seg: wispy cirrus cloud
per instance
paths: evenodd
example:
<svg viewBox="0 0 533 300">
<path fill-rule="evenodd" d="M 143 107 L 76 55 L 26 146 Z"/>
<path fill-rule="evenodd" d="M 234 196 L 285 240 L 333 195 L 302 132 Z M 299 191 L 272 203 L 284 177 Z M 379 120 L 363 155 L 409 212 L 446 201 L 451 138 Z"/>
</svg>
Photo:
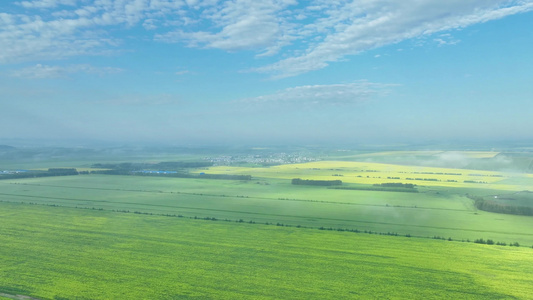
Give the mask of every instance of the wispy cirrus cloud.
<svg viewBox="0 0 533 300">
<path fill-rule="evenodd" d="M 122 72 L 122 69 L 118 68 L 104 67 L 95 67 L 87 64 L 83 64 L 64 66 L 52 66 L 48 65 L 36 64 L 36 65 L 12 71 L 9 76 L 30 79 L 40 79 L 63 78 L 68 77 L 68 75 L 78 73 L 85 73 L 101 75 L 117 73 Z"/>
<path fill-rule="evenodd" d="M 242 104 L 263 106 L 270 105 L 277 107 L 281 104 L 291 105 L 306 106 L 341 105 L 357 104 L 371 99 L 378 96 L 386 94 L 394 87 L 399 86 L 396 84 L 375 83 L 364 80 L 360 80 L 355 82 L 338 84 L 322 85 L 308 85 L 293 87 L 278 91 L 272 94 L 249 98 L 239 100 L 237 102 Z"/>
<path fill-rule="evenodd" d="M 24 1 L 18 2 L 7 11 L 14 11 L 17 5 L 28 9 L 18 13 L 0 13 L 0 45 L 9 45 L 9 47 L 0 47 L 0 64 L 16 63 L 25 61 L 52 60 L 59 60 L 77 56 L 86 56 L 116 53 L 122 39 L 110 33 L 110 29 L 121 27 L 119 31 L 123 31 L 142 22 L 147 21 L 145 26 L 148 30 L 156 27 L 156 25 L 146 20 L 174 13 L 185 3 L 170 1 L 145 1 L 141 0 L 127 1 L 100 0 L 95 2 L 68 0 L 39 0 L 37 1 Z"/>
<path fill-rule="evenodd" d="M 5 11 L 0 13 L 0 45 L 10 45 L 0 48 L 0 64 L 34 61 L 67 59 L 71 57 L 119 53 L 123 44 L 123 35 L 133 28 L 143 30 L 157 42 L 182 44 L 192 48 L 215 49 L 226 51 L 255 51 L 258 59 L 265 56 L 271 56 L 270 63 L 250 70 L 276 78 L 293 76 L 327 67 L 331 63 L 340 61 L 366 51 L 414 38 L 430 36 L 437 33 L 443 34 L 473 25 L 533 10 L 533 0 L 460 0 L 448 1 L 420 0 L 341 0 L 337 1 L 321 0 L 304 1 L 288 0 L 208 0 L 204 1 L 140 0 L 127 1 L 109 0 L 88 1 L 76 0 L 26 0 L 7 4 Z M 436 36 L 431 39 L 439 45 L 455 45 L 458 40 Z"/>
<path fill-rule="evenodd" d="M 261 50 L 265 53 L 275 53 L 281 46 L 286 44 L 286 36 L 291 26 L 282 13 L 290 6 L 298 3 L 293 0 L 270 0 L 264 1 L 240 0 L 238 1 L 226 1 L 217 6 L 203 11 L 197 21 L 208 22 L 216 29 L 211 31 L 203 30 L 186 30 L 181 28 L 162 34 L 158 34 L 154 37 L 157 41 L 186 43 L 189 47 L 214 48 L 231 51 L 244 50 Z"/>
<path fill-rule="evenodd" d="M 533 10 L 533 1 L 499 1 L 495 0 L 479 1 L 444 1 L 440 2 L 430 1 L 407 1 L 379 0 L 377 1 L 341 1 L 331 5 L 329 1 L 315 1 L 319 5 L 307 9 L 310 13 L 322 12 L 325 16 L 317 18 L 312 24 L 303 26 L 300 31 L 319 40 L 306 46 L 301 53 L 296 53 L 275 63 L 262 67 L 254 69 L 254 71 L 272 74 L 276 77 L 287 77 L 327 67 L 329 63 L 339 61 L 350 55 L 354 55 L 368 50 L 403 41 L 409 39 L 449 30 L 463 28 L 471 25 L 501 18 L 510 15 Z"/>
<path fill-rule="evenodd" d="M 63 59 L 73 56 L 93 55 L 111 52 L 109 48 L 117 43 L 114 39 L 104 37 L 89 29 L 94 25 L 94 21 L 86 18 L 46 20 L 39 16 L 10 15 L 6 14 L 2 18 L 4 21 L 4 25 L 0 27 L 0 44 L 10 46 L 0 48 L 0 63 L 14 63 L 24 61 L 32 61 L 46 59 Z"/>
<path fill-rule="evenodd" d="M 77 4 L 77 0 L 36 0 L 32 1 L 20 1 L 16 3 L 26 8 L 53 8 L 61 5 L 65 5 L 74 6 Z"/>
<path fill-rule="evenodd" d="M 183 70 L 175 72 L 176 75 L 181 75 L 179 76 L 183 75 L 190 74 L 190 71 L 188 70 Z"/>
<path fill-rule="evenodd" d="M 437 43 L 439 47 L 440 46 L 451 45 L 455 45 L 459 43 L 461 41 L 457 39 L 456 39 L 450 34 L 442 34 L 432 40 Z"/>
</svg>

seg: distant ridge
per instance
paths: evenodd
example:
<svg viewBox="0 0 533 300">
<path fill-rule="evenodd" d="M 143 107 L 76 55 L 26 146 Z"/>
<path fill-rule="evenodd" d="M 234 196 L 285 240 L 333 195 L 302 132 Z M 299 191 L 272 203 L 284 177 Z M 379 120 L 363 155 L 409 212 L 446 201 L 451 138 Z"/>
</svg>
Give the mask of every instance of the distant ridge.
<svg viewBox="0 0 533 300">
<path fill-rule="evenodd" d="M 16 149 L 15 147 L 7 145 L 0 145 L 0 150 L 11 150 Z"/>
</svg>

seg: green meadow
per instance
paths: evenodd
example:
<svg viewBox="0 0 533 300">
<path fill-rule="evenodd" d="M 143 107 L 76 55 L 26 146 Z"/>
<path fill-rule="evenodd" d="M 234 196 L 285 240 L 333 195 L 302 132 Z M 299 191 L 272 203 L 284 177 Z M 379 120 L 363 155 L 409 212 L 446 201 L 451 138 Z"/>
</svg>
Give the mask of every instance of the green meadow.
<svg viewBox="0 0 533 300">
<path fill-rule="evenodd" d="M 24 295 L 42 299 L 337 299 L 360 298 L 385 299 L 525 299 L 529 297 L 533 283 L 533 249 L 522 247 L 504 247 L 426 239 L 371 235 L 360 233 L 324 231 L 313 229 L 159 216 L 1 202 L 0 207 L 0 261 L 0 295 L 7 296 Z"/>
</svg>

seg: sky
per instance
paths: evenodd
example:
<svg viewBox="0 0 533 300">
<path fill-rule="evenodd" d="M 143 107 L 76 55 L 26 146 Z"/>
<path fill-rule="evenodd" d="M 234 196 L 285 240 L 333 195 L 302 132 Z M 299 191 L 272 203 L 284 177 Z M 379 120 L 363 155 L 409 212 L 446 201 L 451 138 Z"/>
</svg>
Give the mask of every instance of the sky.
<svg viewBox="0 0 533 300">
<path fill-rule="evenodd" d="M 182 1 L 164 0 L 32 0 L 18 1 L 2 0 L 0 4 L 0 144 L 15 140 L 93 141 L 123 143 L 196 144 L 314 144 L 403 143 L 469 141 L 531 141 L 533 136 L 533 0 L 401 0 L 311 0 L 307 1 L 285 0 Z"/>
</svg>

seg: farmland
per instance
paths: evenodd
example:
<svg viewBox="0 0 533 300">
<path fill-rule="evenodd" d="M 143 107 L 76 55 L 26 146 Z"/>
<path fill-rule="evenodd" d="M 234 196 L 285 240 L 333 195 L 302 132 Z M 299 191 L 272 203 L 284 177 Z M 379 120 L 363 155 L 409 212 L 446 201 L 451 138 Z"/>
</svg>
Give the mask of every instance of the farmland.
<svg viewBox="0 0 533 300">
<path fill-rule="evenodd" d="M 296 226 L 356 229 L 363 231 L 388 232 L 425 237 L 439 236 L 458 240 L 491 239 L 508 243 L 513 242 L 528 245 L 533 245 L 533 233 L 529 230 L 533 225 L 533 218 L 522 216 L 496 214 L 477 210 L 469 199 L 464 196 L 465 192 L 476 193 L 476 189 L 464 189 L 460 194 L 452 193 L 446 188 L 419 188 L 420 193 L 385 192 L 358 190 L 341 190 L 310 186 L 295 186 L 285 179 L 260 179 L 248 181 L 169 178 L 142 176 L 81 175 L 10 180 L 0 181 L 1 190 L 0 197 L 1 201 L 67 206 L 72 207 L 161 214 L 183 215 L 189 217 L 211 218 L 252 221 L 259 223 L 280 223 Z"/>
<path fill-rule="evenodd" d="M 384 298 L 455 299 L 459 298 L 480 299 L 528 298 L 533 280 L 533 249 L 521 247 L 505 247 L 401 237 L 380 236 L 232 222 L 211 221 L 66 208 L 0 203 L 0 235 L 1 283 L 0 292 L 11 295 L 21 294 L 46 299 L 180 299 L 195 298 L 238 299 L 243 298 L 266 299 Z"/>
<path fill-rule="evenodd" d="M 11 170 L 22 168 L 63 174 L 59 168 L 77 168 L 81 175 L 0 179 L 0 213 L 2 248 L 0 258 L 8 263 L 1 269 L 0 292 L 7 296 L 19 294 L 43 298 L 156 298 L 297 298 L 411 298 L 415 295 L 425 298 L 524 298 L 532 277 L 533 217 L 484 211 L 474 205 L 476 197 L 530 207 L 533 177 L 524 170 L 530 159 L 521 154 L 518 161 L 504 158 L 497 152 L 388 151 L 371 153 L 330 152 L 319 156 L 281 154 L 260 156 L 256 153 L 230 156 L 170 155 L 130 156 L 123 160 L 101 159 L 41 160 L 32 169 L 30 160 L 2 162 Z M 140 167 L 186 165 L 187 169 L 136 171 L 125 169 L 105 175 L 106 167 L 136 165 Z M 328 182 L 343 183 L 335 186 L 309 185 Z M 498 246 L 473 243 L 481 240 Z"/>
</svg>

